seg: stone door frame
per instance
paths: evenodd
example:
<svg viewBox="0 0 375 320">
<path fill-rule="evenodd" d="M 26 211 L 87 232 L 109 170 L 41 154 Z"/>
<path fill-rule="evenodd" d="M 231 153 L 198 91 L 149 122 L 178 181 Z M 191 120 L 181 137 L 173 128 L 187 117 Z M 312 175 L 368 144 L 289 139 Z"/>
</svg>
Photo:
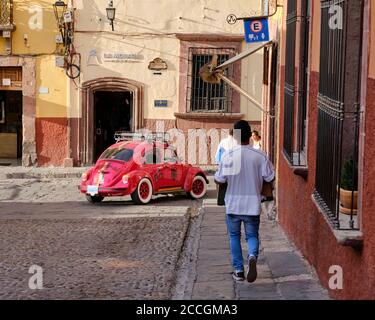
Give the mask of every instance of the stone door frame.
<svg viewBox="0 0 375 320">
<path fill-rule="evenodd" d="M 79 144 L 80 144 L 80 162 L 84 164 L 92 164 L 94 160 L 94 93 L 98 91 L 114 91 L 131 92 L 133 97 L 133 123 L 134 131 L 143 128 L 144 116 L 143 108 L 144 100 L 144 85 L 136 81 L 124 78 L 106 77 L 92 80 L 83 83 L 82 88 L 82 113 L 80 129 L 82 133 Z"/>
</svg>

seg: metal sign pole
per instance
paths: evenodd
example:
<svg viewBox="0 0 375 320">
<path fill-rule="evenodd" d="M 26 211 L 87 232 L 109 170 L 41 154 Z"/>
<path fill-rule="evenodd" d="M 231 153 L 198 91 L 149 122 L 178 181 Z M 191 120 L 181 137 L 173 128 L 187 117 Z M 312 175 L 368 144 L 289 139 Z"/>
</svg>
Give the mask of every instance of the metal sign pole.
<svg viewBox="0 0 375 320">
<path fill-rule="evenodd" d="M 223 63 L 215 68 L 214 68 L 213 72 L 220 70 L 223 70 L 228 67 L 232 64 L 245 58 L 252 54 L 256 53 L 257 52 L 263 48 L 268 46 L 271 45 L 272 45 L 273 41 L 269 41 L 258 46 L 257 47 L 248 49 L 237 55 Z"/>
<path fill-rule="evenodd" d="M 240 87 L 225 76 L 223 74 L 219 73 L 217 76 L 225 82 L 231 87 L 235 90 L 241 94 L 254 104 L 257 108 L 268 115 L 272 118 L 276 117 L 272 115 L 268 111 L 264 110 L 262 104 L 261 104 L 256 100 L 247 92 Z"/>
<path fill-rule="evenodd" d="M 218 84 L 222 81 L 226 82 L 229 86 L 238 92 L 250 101 L 260 110 L 272 118 L 276 118 L 268 111 L 264 110 L 262 105 L 247 92 L 224 75 L 223 71 L 231 65 L 238 61 L 239 61 L 260 50 L 263 48 L 273 44 L 273 41 L 269 41 L 258 46 L 254 48 L 249 49 L 243 52 L 228 60 L 221 65 L 217 66 L 217 56 L 215 55 L 210 63 L 203 66 L 200 71 L 200 76 L 203 81 L 214 84 Z"/>
</svg>

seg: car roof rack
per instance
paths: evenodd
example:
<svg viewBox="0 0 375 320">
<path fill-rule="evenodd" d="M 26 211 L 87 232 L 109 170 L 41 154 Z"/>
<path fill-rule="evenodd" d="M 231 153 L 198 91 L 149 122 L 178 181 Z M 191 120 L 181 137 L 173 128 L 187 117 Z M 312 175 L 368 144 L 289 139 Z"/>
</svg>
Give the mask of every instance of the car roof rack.
<svg viewBox="0 0 375 320">
<path fill-rule="evenodd" d="M 168 145 L 170 140 L 170 136 L 169 134 L 164 132 L 148 133 L 142 133 L 140 132 L 132 133 L 121 131 L 116 131 L 114 137 L 116 143 L 123 141 L 140 141 L 157 142 L 168 143 Z"/>
</svg>

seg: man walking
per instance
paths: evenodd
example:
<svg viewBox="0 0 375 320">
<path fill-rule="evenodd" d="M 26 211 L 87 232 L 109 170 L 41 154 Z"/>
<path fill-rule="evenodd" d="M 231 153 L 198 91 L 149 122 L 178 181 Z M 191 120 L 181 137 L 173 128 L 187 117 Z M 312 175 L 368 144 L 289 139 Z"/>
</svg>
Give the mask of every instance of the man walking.
<svg viewBox="0 0 375 320">
<path fill-rule="evenodd" d="M 257 270 L 256 266 L 259 250 L 259 228 L 261 208 L 261 194 L 263 182 L 270 182 L 274 180 L 275 174 L 273 166 L 264 152 L 249 147 L 251 133 L 251 129 L 249 124 L 245 121 L 241 120 L 234 125 L 234 137 L 240 145 L 233 149 L 225 152 L 219 165 L 218 170 L 215 175 L 215 181 L 218 185 L 228 183 L 225 199 L 227 228 L 229 236 L 232 260 L 232 264 L 234 269 L 233 278 L 238 281 L 243 281 L 245 277 L 241 244 L 241 224 L 244 223 L 245 235 L 248 248 L 247 268 L 246 276 L 247 282 L 254 282 L 257 277 Z"/>
</svg>

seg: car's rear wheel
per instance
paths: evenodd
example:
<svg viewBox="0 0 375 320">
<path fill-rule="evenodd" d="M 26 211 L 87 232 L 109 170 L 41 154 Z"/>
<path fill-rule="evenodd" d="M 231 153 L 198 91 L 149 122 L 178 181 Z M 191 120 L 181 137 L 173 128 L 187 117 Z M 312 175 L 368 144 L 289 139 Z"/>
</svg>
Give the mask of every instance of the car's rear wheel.
<svg viewBox="0 0 375 320">
<path fill-rule="evenodd" d="M 198 175 L 194 177 L 191 190 L 188 194 L 191 198 L 195 199 L 199 199 L 205 196 L 205 195 L 207 191 L 207 185 L 205 179 L 200 175 Z"/>
<path fill-rule="evenodd" d="M 99 203 L 103 201 L 104 197 L 96 195 L 97 196 L 92 196 L 88 194 L 86 196 L 87 201 L 91 203 Z"/>
<path fill-rule="evenodd" d="M 131 195 L 132 200 L 137 204 L 141 205 L 146 204 L 150 202 L 152 197 L 153 191 L 152 185 L 150 180 L 146 178 L 142 178 L 137 187 L 133 193 Z"/>
</svg>

